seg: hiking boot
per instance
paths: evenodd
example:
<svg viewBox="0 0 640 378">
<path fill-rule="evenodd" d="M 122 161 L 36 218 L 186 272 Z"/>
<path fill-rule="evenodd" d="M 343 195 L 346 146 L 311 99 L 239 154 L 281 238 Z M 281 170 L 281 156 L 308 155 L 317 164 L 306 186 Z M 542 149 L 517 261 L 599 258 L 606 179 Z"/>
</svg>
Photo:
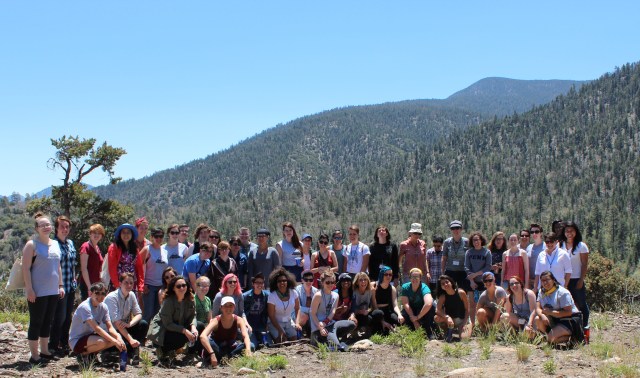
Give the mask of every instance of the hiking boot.
<svg viewBox="0 0 640 378">
<path fill-rule="evenodd" d="M 454 329 L 450 328 L 446 331 L 445 338 L 445 340 L 447 343 L 451 343 L 453 340 L 453 330 Z"/>
<path fill-rule="evenodd" d="M 139 352 L 140 352 L 139 348 L 134 348 L 131 354 L 130 363 L 133 366 L 138 366 L 140 363 L 140 359 Z"/>
</svg>

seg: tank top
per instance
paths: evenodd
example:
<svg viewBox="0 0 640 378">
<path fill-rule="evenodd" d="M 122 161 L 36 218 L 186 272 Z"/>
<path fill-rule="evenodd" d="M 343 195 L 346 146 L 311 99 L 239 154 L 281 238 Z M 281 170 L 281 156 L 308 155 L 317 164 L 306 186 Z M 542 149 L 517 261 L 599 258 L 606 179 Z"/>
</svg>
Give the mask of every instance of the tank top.
<svg viewBox="0 0 640 378">
<path fill-rule="evenodd" d="M 58 242 L 51 240 L 50 245 L 45 244 L 36 239 L 33 239 L 36 257 L 31 266 L 31 277 L 32 287 L 35 293 L 36 297 L 50 296 L 59 294 L 59 288 L 60 278 L 59 274 L 61 254 Z"/>
<path fill-rule="evenodd" d="M 330 250 L 326 259 L 322 257 L 322 256 L 319 250 L 316 256 L 316 257 L 312 263 L 313 263 L 312 268 L 325 267 L 333 267 L 333 259 Z M 314 273 L 314 286 L 316 287 L 320 286 L 318 284 L 320 278 L 320 274 L 321 273 L 318 272 Z"/>
<path fill-rule="evenodd" d="M 168 260 L 167 251 L 163 248 L 156 249 L 151 245 L 148 246 L 149 255 L 147 260 L 145 264 L 146 265 L 145 280 L 145 284 L 153 286 L 163 286 L 162 278 L 162 274 L 164 270 L 168 265 Z"/>
<path fill-rule="evenodd" d="M 445 312 L 448 315 L 452 318 L 464 318 L 465 314 L 465 308 L 464 303 L 460 297 L 459 291 L 455 290 L 454 294 L 450 295 L 445 292 L 444 294 L 445 298 L 444 306 Z"/>
<path fill-rule="evenodd" d="M 513 300 L 513 296 L 509 297 L 512 305 L 512 312 L 518 316 L 518 318 L 524 318 L 528 319 L 531 314 L 531 312 L 529 306 L 529 301 L 527 295 L 529 291 L 529 289 L 525 289 L 524 294 L 524 302 L 521 304 L 516 304 Z"/>
<path fill-rule="evenodd" d="M 236 341 L 237 333 L 238 329 L 237 320 L 237 315 L 233 313 L 233 322 L 230 328 L 227 329 L 223 328 L 221 321 L 221 315 L 216 316 L 218 323 L 218 328 L 214 331 L 213 336 L 214 341 L 220 346 L 232 346 Z"/>
<path fill-rule="evenodd" d="M 369 309 L 371 306 L 372 290 L 366 290 L 363 295 L 358 290 L 354 290 L 352 304 L 352 311 Z"/>
<path fill-rule="evenodd" d="M 174 246 L 170 246 L 166 244 L 162 244 L 162 249 L 166 251 L 167 256 L 169 265 L 174 268 L 178 272 L 182 272 L 184 264 L 184 254 L 188 248 L 185 244 L 179 243 Z"/>
<path fill-rule="evenodd" d="M 522 257 L 518 251 L 518 255 L 512 256 L 508 252 L 503 263 L 503 269 L 505 281 L 509 280 L 511 277 L 516 276 L 520 277 L 520 279 L 524 281 L 525 277 L 524 264 Z"/>
<path fill-rule="evenodd" d="M 392 289 L 391 284 L 385 289 L 378 285 L 376 286 L 375 294 L 376 302 L 378 306 L 383 305 L 388 305 L 380 308 L 383 312 L 393 312 L 392 299 Z"/>
</svg>

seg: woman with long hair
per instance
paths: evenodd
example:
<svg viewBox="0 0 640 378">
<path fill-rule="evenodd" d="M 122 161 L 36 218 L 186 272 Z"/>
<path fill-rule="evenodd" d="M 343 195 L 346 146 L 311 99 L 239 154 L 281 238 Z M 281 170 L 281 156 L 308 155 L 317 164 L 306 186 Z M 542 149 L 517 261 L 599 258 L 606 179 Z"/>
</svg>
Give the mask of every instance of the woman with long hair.
<svg viewBox="0 0 640 378">
<path fill-rule="evenodd" d="M 180 233 L 179 224 L 171 224 L 166 231 L 168 238 L 166 243 L 161 246 L 165 250 L 168 257 L 168 262 L 170 266 L 174 267 L 175 271 L 182 272 L 186 254 L 188 247 L 184 244 L 179 242 Z"/>
<path fill-rule="evenodd" d="M 144 272 L 145 279 L 142 296 L 143 304 L 143 318 L 146 322 L 150 322 L 160 308 L 160 302 L 158 298 L 158 293 L 163 285 L 163 273 L 168 266 L 169 262 L 167 252 L 162 246 L 163 239 L 165 234 L 163 230 L 159 227 L 151 230 L 151 243 L 143 247 L 140 253 L 140 258 L 144 264 Z"/>
<path fill-rule="evenodd" d="M 233 298 L 235 302 L 235 313 L 239 316 L 244 316 L 244 300 L 237 275 L 230 273 L 222 278 L 221 290 L 217 293 L 212 301 L 211 310 L 214 317 L 220 314 L 220 309 L 223 298 L 229 296 Z"/>
<path fill-rule="evenodd" d="M 105 231 L 103 226 L 99 224 L 92 224 L 89 229 L 89 240 L 82 244 L 79 252 L 80 260 L 80 288 L 82 301 L 89 297 L 89 289 L 93 283 L 100 281 L 101 268 L 104 260 L 98 244 L 105 235 Z"/>
<path fill-rule="evenodd" d="M 336 348 L 340 351 L 345 352 L 348 347 L 341 339 L 345 338 L 347 334 L 356 328 L 356 324 L 349 320 L 335 320 L 335 314 L 338 302 L 338 294 L 333 289 L 336 283 L 335 276 L 332 271 L 325 271 L 321 276 L 321 288 L 313 297 L 310 310 L 312 339 L 311 340 L 312 344 L 316 345 L 319 343 L 329 343 L 331 349 Z"/>
<path fill-rule="evenodd" d="M 381 266 L 397 267 L 393 271 L 395 275 L 393 278 L 394 283 L 398 283 L 398 274 L 397 269 L 399 258 L 398 246 L 394 243 L 391 242 L 391 234 L 387 226 L 380 224 L 382 225 L 378 225 L 374 233 L 374 242 L 369 246 L 370 254 L 368 265 L 368 269 L 369 277 L 374 280 L 378 278 Z"/>
<path fill-rule="evenodd" d="M 469 305 L 466 293 L 463 289 L 458 287 L 456 281 L 448 275 L 441 275 L 439 278 L 439 284 L 437 292 L 438 299 L 436 313 L 434 320 L 442 330 L 446 331 L 445 337 L 445 341 L 449 342 L 453 341 L 453 334 L 455 330 L 461 339 L 470 336 L 465 330 L 469 316 Z"/>
<path fill-rule="evenodd" d="M 280 261 L 285 269 L 293 274 L 295 281 L 300 281 L 301 277 L 300 276 L 303 270 L 299 263 L 296 262 L 296 258 L 301 258 L 301 253 L 302 245 L 295 229 L 291 222 L 284 222 L 282 225 L 282 229 L 283 239 L 276 244 L 276 249 L 279 255 Z"/>
<path fill-rule="evenodd" d="M 134 274 L 135 282 L 134 291 L 137 291 L 137 296 L 140 304 L 142 301 L 141 294 L 144 288 L 144 264 L 139 255 L 136 243 L 138 233 L 137 228 L 130 224 L 123 224 L 118 227 L 114 233 L 114 242 L 108 247 L 108 265 L 111 284 L 110 285 L 112 290 L 119 288 L 119 282 L 118 277 L 125 272 L 130 272 Z"/>
<path fill-rule="evenodd" d="M 574 302 L 570 292 L 559 283 L 557 279 L 551 271 L 547 270 L 540 274 L 540 283 L 541 287 L 538 293 L 535 322 L 537 330 L 546 334 L 548 343 L 555 344 L 570 341 L 577 342 L 581 342 L 584 337 L 582 323 L 582 317 Z"/>
<path fill-rule="evenodd" d="M 336 308 L 334 320 L 345 320 L 349 318 L 351 314 L 352 303 L 353 295 L 352 276 L 347 273 L 341 273 L 337 281 L 335 291 L 338 295 L 338 302 Z"/>
<path fill-rule="evenodd" d="M 524 279 L 524 284 L 523 288 L 528 288 L 529 280 L 529 259 L 526 251 L 519 247 L 519 241 L 517 236 L 515 233 L 510 235 L 508 243 L 509 249 L 504 252 L 502 259 L 503 263 L 502 276 L 503 287 L 508 290 L 508 278 L 515 276 L 520 277 Z"/>
<path fill-rule="evenodd" d="M 501 286 L 502 284 L 502 273 L 503 253 L 508 249 L 505 234 L 501 231 L 496 231 L 493 235 L 487 247 L 491 251 L 492 259 L 492 271 L 494 274 L 496 281 L 496 285 Z"/>
<path fill-rule="evenodd" d="M 589 318 L 590 312 L 589 307 L 586 301 L 586 291 L 585 280 L 587 272 L 589 259 L 589 251 L 588 247 L 582 240 L 582 234 L 577 224 L 571 221 L 567 221 L 564 225 L 564 231 L 562 236 L 561 248 L 567 251 L 571 259 L 572 271 L 571 276 L 567 288 L 570 292 L 574 300 L 576 307 L 582 312 L 583 320 L 583 325 L 586 330 L 589 326 Z"/>
<path fill-rule="evenodd" d="M 318 288 L 318 281 L 322 273 L 329 270 L 335 273 L 337 273 L 339 267 L 338 264 L 338 259 L 334 251 L 329 248 L 329 238 L 327 234 L 321 233 L 318 239 L 318 251 L 312 254 L 311 261 L 312 265 L 310 270 L 314 276 L 314 286 Z"/>
<path fill-rule="evenodd" d="M 366 272 L 361 272 L 356 274 L 353 280 L 353 287 L 352 314 L 349 319 L 355 322 L 357 326 L 361 328 L 369 326 L 372 320 L 371 313 L 376 307 L 376 305 L 374 293 L 371 287 L 371 282 Z"/>
<path fill-rule="evenodd" d="M 504 316 L 513 329 L 518 330 L 523 330 L 530 336 L 534 335 L 536 300 L 535 292 L 526 288 L 523 280 L 518 276 L 512 276 L 507 280 L 508 286 L 507 291 L 509 296 L 505 304 L 505 312 Z"/>
<path fill-rule="evenodd" d="M 159 290 L 158 295 L 158 303 L 161 304 L 164 299 L 166 290 L 167 290 L 169 282 L 176 276 L 179 274 L 170 265 L 163 270 L 162 275 L 162 283 L 163 281 L 162 288 Z"/>
</svg>

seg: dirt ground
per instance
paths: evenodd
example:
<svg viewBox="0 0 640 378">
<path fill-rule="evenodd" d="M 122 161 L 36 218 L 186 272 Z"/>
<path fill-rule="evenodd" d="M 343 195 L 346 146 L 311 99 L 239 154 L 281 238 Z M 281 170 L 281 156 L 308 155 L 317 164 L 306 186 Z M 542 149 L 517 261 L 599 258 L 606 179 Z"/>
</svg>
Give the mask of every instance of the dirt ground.
<svg viewBox="0 0 640 378">
<path fill-rule="evenodd" d="M 255 354 L 279 354 L 285 356 L 288 362 L 286 369 L 262 372 L 265 376 L 280 377 L 323 376 L 354 377 L 414 377 L 418 376 L 439 377 L 538 377 L 543 376 L 566 377 L 596 377 L 611 376 L 640 377 L 640 318 L 612 313 L 593 315 L 590 345 L 568 350 L 550 349 L 531 345 L 532 353 L 526 362 L 517 361 L 515 346 L 499 341 L 491 346 L 490 352 L 483 351 L 481 338 L 474 338 L 470 341 L 450 344 L 435 340 L 428 343 L 424 357 L 419 359 L 400 356 L 397 348 L 386 345 L 374 345 L 369 349 L 361 352 L 331 353 L 321 358 L 316 349 L 307 344 L 302 344 L 260 350 Z M 58 377 L 69 376 L 82 376 L 75 358 L 67 357 L 40 367 L 32 368 L 28 363 L 28 351 L 25 332 L 20 327 L 5 323 L 0 325 L 0 376 Z M 159 367 L 151 348 L 144 348 L 152 354 L 153 365 L 148 373 L 149 377 L 234 376 L 239 372 L 231 366 L 221 366 L 215 369 L 205 369 L 195 366 L 195 362 L 180 362 L 183 356 L 179 356 L 175 368 Z M 129 366 L 126 373 L 117 372 L 117 362 L 96 365 L 92 371 L 84 372 L 85 377 L 97 377 L 115 375 L 126 377 L 144 376 L 143 368 Z M 458 345 L 469 353 L 458 357 L 445 357 L 444 349 Z"/>
</svg>

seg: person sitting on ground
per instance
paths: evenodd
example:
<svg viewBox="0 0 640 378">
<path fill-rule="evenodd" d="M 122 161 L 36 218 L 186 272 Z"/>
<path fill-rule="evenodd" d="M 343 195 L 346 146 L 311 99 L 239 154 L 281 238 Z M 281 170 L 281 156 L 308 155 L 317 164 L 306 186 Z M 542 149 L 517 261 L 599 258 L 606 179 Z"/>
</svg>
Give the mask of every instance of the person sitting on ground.
<svg viewBox="0 0 640 378">
<path fill-rule="evenodd" d="M 352 283 L 352 276 L 348 273 L 342 273 L 339 277 L 337 284 L 337 286 L 334 291 L 338 294 L 338 302 L 334 319 L 336 320 L 344 320 L 348 319 L 351 315 L 351 306 L 353 294 Z"/>
<path fill-rule="evenodd" d="M 569 341 L 576 342 L 581 342 L 584 336 L 582 325 L 582 316 L 577 308 L 569 291 L 561 285 L 551 271 L 546 270 L 540 274 L 540 281 L 541 287 L 538 293 L 536 313 L 536 318 L 535 318 L 537 330 L 546 334 L 548 343 L 555 344 Z"/>
<path fill-rule="evenodd" d="M 70 348 L 77 356 L 81 367 L 87 367 L 90 363 L 90 355 L 94 355 L 98 352 L 114 346 L 120 351 L 125 351 L 127 348 L 121 336 L 112 325 L 109 315 L 107 305 L 103 303 L 107 292 L 107 288 L 105 284 L 100 281 L 91 285 L 90 290 L 90 296 L 78 306 L 73 315 L 70 329 L 69 344 Z M 106 330 L 101 327 L 105 326 Z"/>
<path fill-rule="evenodd" d="M 132 365 L 137 365 L 139 362 L 139 347 L 145 343 L 149 325 L 142 317 L 142 312 L 138 303 L 137 298 L 132 292 L 134 285 L 134 277 L 132 273 L 128 272 L 124 272 L 119 276 L 120 287 L 106 296 L 104 303 L 107 307 L 112 324 L 117 331 L 121 336 L 127 347 L 127 352 L 128 356 L 131 360 Z"/>
<path fill-rule="evenodd" d="M 309 314 L 312 298 L 318 290 L 317 288 L 313 286 L 314 280 L 314 273 L 310 270 L 302 271 L 302 284 L 300 284 L 295 288 L 300 302 L 300 310 L 296 319 L 296 328 L 300 327 L 302 329 L 303 335 L 310 335 L 310 329 Z"/>
<path fill-rule="evenodd" d="M 534 337 L 534 326 L 536 303 L 536 296 L 532 290 L 525 288 L 525 282 L 518 276 L 513 276 L 508 279 L 508 290 L 509 295 L 508 299 L 505 303 L 505 313 L 503 317 L 516 331 L 524 330 L 530 337 Z"/>
<path fill-rule="evenodd" d="M 217 366 L 219 361 L 224 357 L 231 358 L 243 352 L 245 356 L 250 356 L 255 349 L 253 343 L 251 343 L 247 326 L 243 317 L 235 315 L 235 303 L 232 297 L 226 296 L 222 298 L 221 307 L 221 314 L 211 319 L 209 323 L 200 336 L 200 341 L 203 347 L 202 357 L 204 365 Z M 238 342 L 237 338 L 238 334 L 238 330 L 240 330 L 242 342 Z"/>
<path fill-rule="evenodd" d="M 212 303 L 210 298 L 206 296 L 211 284 L 209 278 L 205 276 L 201 276 L 196 281 L 197 288 L 195 298 L 197 330 L 201 334 L 204 329 L 211 319 L 212 317 Z"/>
<path fill-rule="evenodd" d="M 371 325 L 373 334 L 388 334 L 388 332 L 394 330 L 396 326 L 404 323 L 404 319 L 398 306 L 397 297 L 397 290 L 391 283 L 393 279 L 393 272 L 391 268 L 387 266 L 383 266 L 380 270 L 377 284 L 374 289 L 375 309 L 371 314 Z"/>
<path fill-rule="evenodd" d="M 158 292 L 158 302 L 161 306 L 163 299 L 164 301 L 165 294 L 169 283 L 174 277 L 178 275 L 178 274 L 173 267 L 169 266 L 163 270 L 162 277 L 163 286 L 162 287 Z"/>
<path fill-rule="evenodd" d="M 507 296 L 506 291 L 501 286 L 497 286 L 495 276 L 492 272 L 487 272 L 482 275 L 483 283 L 486 289 L 480 296 L 477 304 L 476 321 L 481 330 L 486 331 L 491 324 L 497 324 L 502 314 Z"/>
<path fill-rule="evenodd" d="M 269 346 L 272 342 L 271 338 L 267 330 L 268 319 L 267 304 L 269 291 L 263 290 L 265 282 L 265 278 L 261 272 L 251 279 L 253 288 L 243 293 L 245 318 L 249 326 L 252 330 L 250 337 L 251 341 L 257 348 L 261 346 Z"/>
<path fill-rule="evenodd" d="M 267 308 L 269 319 L 268 327 L 271 335 L 276 343 L 281 343 L 288 340 L 292 341 L 297 339 L 297 331 L 299 330 L 294 323 L 292 316 L 295 313 L 296 318 L 300 309 L 300 304 L 298 296 L 295 290 L 296 283 L 295 276 L 283 267 L 281 267 L 272 272 L 269 278 L 270 288 L 270 293 L 268 297 Z"/>
<path fill-rule="evenodd" d="M 457 286 L 456 281 L 447 275 L 440 275 L 439 280 L 438 297 L 436 313 L 434 320 L 445 333 L 445 341 L 450 342 L 453 340 L 453 332 L 457 333 L 461 339 L 470 336 L 469 332 L 465 332 L 469 316 L 469 305 L 467 296 L 465 291 Z"/>
<path fill-rule="evenodd" d="M 419 268 L 414 268 L 409 271 L 410 282 L 403 284 L 401 292 L 401 300 L 403 308 L 402 314 L 405 319 L 410 319 L 406 323 L 411 329 L 416 330 L 423 327 L 429 339 L 434 339 L 433 330 L 433 323 L 435 312 L 433 305 L 433 301 L 429 287 L 422 280 L 422 272 Z"/>
<path fill-rule="evenodd" d="M 170 282 L 159 312 L 152 319 L 147 337 L 151 340 L 156 349 L 156 353 L 158 360 L 164 363 L 175 355 L 175 351 L 184 347 L 186 343 L 194 343 L 198 336 L 194 296 L 185 280 L 182 276 L 176 276 Z"/>
<path fill-rule="evenodd" d="M 356 324 L 349 320 L 342 320 L 336 321 L 334 317 L 335 315 L 338 302 L 338 293 L 332 290 L 335 284 L 335 276 L 332 271 L 328 270 L 321 274 L 322 289 L 315 294 L 312 300 L 310 312 L 311 322 L 311 343 L 316 346 L 320 343 L 329 343 L 331 349 L 336 348 L 340 351 L 346 351 L 348 347 L 345 343 L 339 340 L 346 338 L 347 335 L 356 328 Z"/>
<path fill-rule="evenodd" d="M 375 297 L 371 288 L 371 283 L 368 275 L 364 272 L 360 272 L 355 275 L 353 282 L 354 291 L 353 292 L 352 307 L 351 309 L 352 313 L 349 319 L 355 322 L 359 329 L 362 330 L 370 326 L 372 318 L 371 313 L 376 307 Z"/>
</svg>

